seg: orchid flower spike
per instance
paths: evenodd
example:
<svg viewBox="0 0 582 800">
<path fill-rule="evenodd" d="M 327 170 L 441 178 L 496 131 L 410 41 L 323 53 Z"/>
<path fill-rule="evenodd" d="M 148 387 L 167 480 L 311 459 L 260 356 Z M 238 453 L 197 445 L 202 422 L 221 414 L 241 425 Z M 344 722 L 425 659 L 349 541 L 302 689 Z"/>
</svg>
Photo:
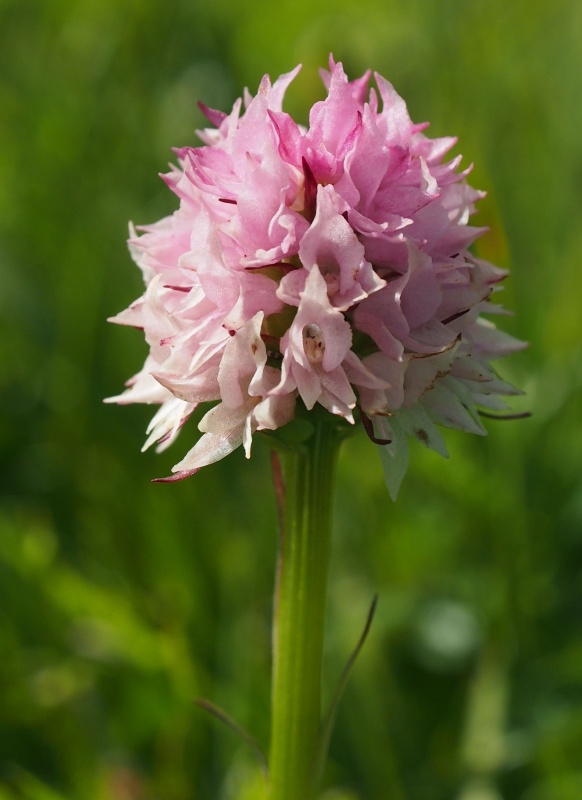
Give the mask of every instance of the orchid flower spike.
<svg viewBox="0 0 582 800">
<path fill-rule="evenodd" d="M 467 184 L 468 170 L 459 170 L 460 157 L 446 160 L 455 138 L 427 138 L 424 125 L 411 122 L 405 103 L 386 79 L 375 74 L 376 89 L 368 90 L 369 74 L 350 83 L 341 65 L 330 59 L 330 70 L 323 75 L 328 96 L 311 108 L 307 130 L 282 110 L 284 94 L 300 67 L 272 82 L 265 76 L 256 95 L 237 101 L 229 115 L 202 106 L 212 126 L 198 132 L 203 146 L 176 149 L 178 163 L 164 179 L 180 201 L 174 214 L 130 233 L 129 250 L 144 276 L 145 294 L 111 321 L 142 328 L 150 351 L 142 370 L 129 381 L 125 392 L 109 401 L 160 404 L 149 428 L 146 446 L 168 447 L 199 404 L 214 404 L 198 424 L 203 435 L 173 470 L 172 480 L 184 478 L 242 446 L 249 457 L 253 433 L 280 428 L 317 405 L 353 425 L 359 418 L 381 452 L 393 498 L 408 466 L 408 436 L 447 456 L 439 425 L 484 435 L 478 409 L 495 412 L 507 408 L 504 397 L 520 392 L 499 378 L 489 361 L 524 347 L 481 315 L 501 312 L 490 300 L 507 273 L 471 254 L 468 248 L 485 230 L 467 224 L 482 194 Z"/>
</svg>

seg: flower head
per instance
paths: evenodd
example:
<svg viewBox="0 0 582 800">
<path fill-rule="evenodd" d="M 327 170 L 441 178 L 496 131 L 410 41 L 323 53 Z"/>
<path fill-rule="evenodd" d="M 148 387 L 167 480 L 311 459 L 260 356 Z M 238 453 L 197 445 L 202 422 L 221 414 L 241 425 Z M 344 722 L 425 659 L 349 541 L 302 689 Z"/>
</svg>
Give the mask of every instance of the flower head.
<svg viewBox="0 0 582 800">
<path fill-rule="evenodd" d="M 370 74 L 350 83 L 341 64 L 330 60 L 330 71 L 323 73 L 328 97 L 312 107 L 306 129 L 281 110 L 284 93 L 299 68 L 272 83 L 264 77 L 256 96 L 237 101 L 229 115 L 202 107 L 213 127 L 198 132 L 204 146 L 176 149 L 178 163 L 164 179 L 181 202 L 173 216 L 131 232 L 130 249 L 147 285 L 144 295 L 112 321 L 142 328 L 151 350 L 143 368 L 113 402 L 161 404 L 148 429 L 146 446 L 168 447 L 199 403 L 215 403 L 198 424 L 203 435 L 174 470 L 176 480 L 224 457 L 242 444 L 249 456 L 254 432 L 276 429 L 291 421 L 299 408 L 310 410 L 317 404 L 353 425 L 356 409 L 373 439 L 380 440 L 390 491 L 394 497 L 408 462 L 408 435 L 446 456 L 446 448 L 437 425 L 485 434 L 477 408 L 505 409 L 504 397 L 518 392 L 498 377 L 488 361 L 523 347 L 480 315 L 500 313 L 490 299 L 507 273 L 469 253 L 468 247 L 485 231 L 467 224 L 481 193 L 467 185 L 467 170 L 459 171 L 460 157 L 445 160 L 455 138 L 430 139 L 410 120 L 405 104 L 387 80 L 375 74 L 376 88 L 368 89 Z"/>
</svg>

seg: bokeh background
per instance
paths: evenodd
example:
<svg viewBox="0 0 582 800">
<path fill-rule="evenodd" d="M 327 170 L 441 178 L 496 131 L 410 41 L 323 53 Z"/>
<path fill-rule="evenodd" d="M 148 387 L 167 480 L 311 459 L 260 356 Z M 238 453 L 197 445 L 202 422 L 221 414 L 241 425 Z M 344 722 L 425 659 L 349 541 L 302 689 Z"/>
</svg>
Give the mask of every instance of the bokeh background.
<svg viewBox="0 0 582 800">
<path fill-rule="evenodd" d="M 478 253 L 512 270 L 503 301 L 516 315 L 501 321 L 506 329 L 532 345 L 500 367 L 503 375 L 527 391 L 514 408 L 534 412 L 529 421 L 489 423 L 487 440 L 448 432 L 449 461 L 418 447 L 396 505 L 388 497 L 377 452 L 362 434 L 346 443 L 340 462 L 325 674 L 329 694 L 359 636 L 373 594 L 380 593 L 377 617 L 341 704 L 325 786 L 327 800 L 577 800 L 582 797 L 582 277 L 582 47 L 582 5 L 574 0 L 253 0 L 0 0 L 0 472 L 0 799 L 14 800 L 254 800 L 259 772 L 245 744 L 192 702 L 201 695 L 224 707 L 266 745 L 268 738 L 270 616 L 276 542 L 276 513 L 267 448 L 257 436 L 251 463 L 237 453 L 182 484 L 150 484 L 185 454 L 197 433 L 192 421 L 169 452 L 139 454 L 151 408 L 103 405 L 141 365 L 146 351 L 140 333 L 104 322 L 142 292 L 141 277 L 124 248 L 128 219 L 144 224 L 174 211 L 175 199 L 157 176 L 172 157 L 171 146 L 195 143 L 194 129 L 204 123 L 194 101 L 228 110 L 245 85 L 254 92 L 264 71 L 276 76 L 302 61 L 305 68 L 289 92 L 287 110 L 306 122 L 308 106 L 324 95 L 317 73 L 331 50 L 354 78 L 371 66 L 393 81 L 416 121 L 431 120 L 430 135 L 458 134 L 465 163 L 476 162 L 471 184 L 488 191 L 477 221 L 492 227 Z"/>
</svg>

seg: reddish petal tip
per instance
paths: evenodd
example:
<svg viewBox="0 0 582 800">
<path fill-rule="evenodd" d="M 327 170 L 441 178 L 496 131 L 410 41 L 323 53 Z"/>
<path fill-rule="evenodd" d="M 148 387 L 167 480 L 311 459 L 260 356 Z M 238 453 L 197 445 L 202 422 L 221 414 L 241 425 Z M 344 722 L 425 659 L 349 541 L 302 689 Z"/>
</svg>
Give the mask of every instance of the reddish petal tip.
<svg viewBox="0 0 582 800">
<path fill-rule="evenodd" d="M 196 468 L 191 470 L 183 470 L 176 473 L 170 476 L 159 478 L 152 479 L 152 483 L 168 483 L 180 481 L 185 479 L 189 477 L 198 472 L 200 468 Z"/>
</svg>

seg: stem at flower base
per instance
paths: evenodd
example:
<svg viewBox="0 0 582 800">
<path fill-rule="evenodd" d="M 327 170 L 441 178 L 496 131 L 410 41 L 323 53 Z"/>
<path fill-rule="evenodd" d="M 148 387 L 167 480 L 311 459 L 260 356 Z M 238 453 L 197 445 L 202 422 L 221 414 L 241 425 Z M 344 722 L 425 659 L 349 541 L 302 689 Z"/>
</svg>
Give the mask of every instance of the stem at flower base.
<svg viewBox="0 0 582 800">
<path fill-rule="evenodd" d="M 342 438 L 333 422 L 317 419 L 313 434 L 300 450 L 285 454 L 284 462 L 285 498 L 274 613 L 273 648 L 272 723 L 270 757 L 270 800 L 310 800 L 314 797 L 319 733 L 321 718 L 321 671 L 332 521 L 332 508 L 335 467 Z"/>
</svg>

